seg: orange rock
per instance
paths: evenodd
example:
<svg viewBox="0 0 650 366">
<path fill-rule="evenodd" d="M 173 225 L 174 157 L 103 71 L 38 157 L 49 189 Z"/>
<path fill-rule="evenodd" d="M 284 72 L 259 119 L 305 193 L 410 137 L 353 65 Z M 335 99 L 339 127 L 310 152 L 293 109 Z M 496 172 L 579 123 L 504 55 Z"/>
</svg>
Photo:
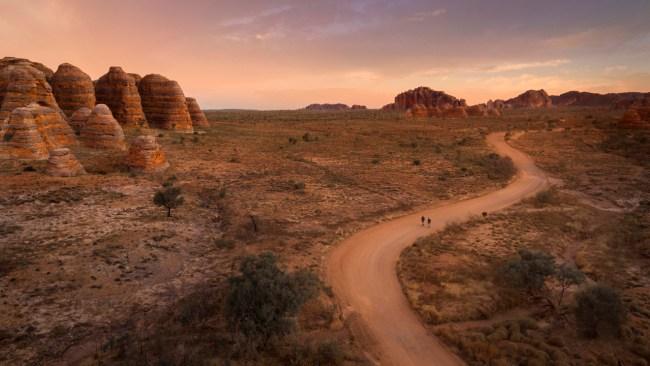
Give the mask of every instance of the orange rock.
<svg viewBox="0 0 650 366">
<path fill-rule="evenodd" d="M 36 123 L 38 130 L 47 146 L 49 150 L 69 146 L 76 145 L 77 141 L 74 132 L 65 120 L 64 116 L 60 110 L 38 105 L 35 103 L 31 103 L 27 108 L 30 110 Z"/>
<path fill-rule="evenodd" d="M 46 170 L 47 175 L 62 177 L 71 177 L 81 175 L 86 173 L 83 167 L 76 158 L 70 151 L 68 148 L 59 148 L 51 151 Z"/>
<path fill-rule="evenodd" d="M 78 136 L 80 134 L 83 127 L 86 123 L 92 112 L 90 108 L 85 107 L 81 107 L 73 113 L 69 120 L 69 124 L 73 129 Z"/>
<path fill-rule="evenodd" d="M 442 110 L 454 107 L 463 107 L 467 105 L 463 99 L 458 99 L 441 91 L 433 90 L 427 87 L 418 87 L 418 88 L 404 92 L 396 96 L 394 105 L 389 105 L 382 107 L 385 109 L 389 109 L 406 110 L 412 108 L 416 105 L 422 105 L 427 108 L 438 108 Z"/>
<path fill-rule="evenodd" d="M 0 69 L 10 65 L 27 65 L 33 67 L 43 73 L 47 81 L 54 75 L 53 71 L 41 63 L 31 61 L 27 59 L 22 58 L 10 57 L 5 57 L 0 60 Z"/>
<path fill-rule="evenodd" d="M 407 117 L 418 118 L 424 118 L 429 117 L 429 111 L 427 107 L 421 104 L 415 104 L 408 109 L 406 113 Z"/>
<path fill-rule="evenodd" d="M 193 127 L 209 127 L 208 121 L 204 113 L 199 106 L 196 100 L 193 98 L 188 97 L 186 100 L 187 108 L 191 118 Z"/>
<path fill-rule="evenodd" d="M 488 115 L 488 109 L 486 105 L 487 104 L 479 104 L 468 107 L 467 107 L 466 111 L 468 116 L 480 117 L 484 117 Z"/>
<path fill-rule="evenodd" d="M 627 129 L 646 129 L 650 128 L 650 119 L 644 119 L 642 116 L 643 113 L 647 117 L 649 117 L 650 111 L 643 110 L 641 114 L 638 108 L 629 108 L 624 114 L 619 123 L 619 127 Z"/>
<path fill-rule="evenodd" d="M 139 90 L 142 100 L 142 106 L 151 127 L 165 129 L 188 132 L 192 132 L 192 121 L 187 106 L 185 97 L 182 90 L 177 82 L 156 74 L 150 74 L 142 78 L 139 85 Z"/>
<path fill-rule="evenodd" d="M 93 110 L 85 125 L 81 131 L 81 138 L 85 145 L 94 148 L 120 150 L 126 150 L 125 137 L 121 126 L 113 116 L 110 109 L 105 104 L 98 104 Z"/>
<path fill-rule="evenodd" d="M 34 102 L 58 110 L 58 106 L 55 99 L 50 86 L 43 72 L 32 66 L 30 62 L 24 61 L 10 64 L 0 69 L 0 120 L 7 119 L 15 108 L 24 107 Z"/>
<path fill-rule="evenodd" d="M 121 124 L 128 127 L 141 127 L 147 125 L 147 121 L 144 113 L 142 107 L 141 99 L 134 78 L 125 72 L 119 67 L 110 67 L 109 72 L 97 80 L 95 84 L 96 103 L 100 104 L 104 104 L 108 106 L 113 114 L 114 118 Z"/>
<path fill-rule="evenodd" d="M 49 157 L 48 148 L 38 129 L 36 122 L 30 109 L 26 107 L 15 108 L 11 114 L 3 138 L 3 142 L 6 146 L 10 156 L 19 159 L 26 159 L 43 160 Z"/>
<path fill-rule="evenodd" d="M 548 108 L 552 106 L 552 101 L 546 91 L 542 89 L 538 90 L 529 90 L 525 92 L 514 98 L 508 100 L 504 103 L 514 108 Z"/>
<path fill-rule="evenodd" d="M 453 107 L 442 110 L 442 117 L 449 118 L 467 118 L 468 114 L 465 107 L 459 106 L 455 107 Z"/>
<path fill-rule="evenodd" d="M 149 135 L 142 135 L 144 136 L 139 136 L 134 140 L 129 149 L 129 153 L 127 159 L 127 164 L 131 170 L 138 172 L 145 172 L 149 173 L 162 171 L 167 169 L 169 166 L 164 153 L 160 146 L 157 142 L 155 136 Z"/>
<path fill-rule="evenodd" d="M 67 63 L 60 65 L 50 80 L 50 83 L 57 102 L 62 111 L 69 117 L 81 107 L 92 108 L 95 106 L 95 89 L 91 78 L 77 67 Z"/>
</svg>

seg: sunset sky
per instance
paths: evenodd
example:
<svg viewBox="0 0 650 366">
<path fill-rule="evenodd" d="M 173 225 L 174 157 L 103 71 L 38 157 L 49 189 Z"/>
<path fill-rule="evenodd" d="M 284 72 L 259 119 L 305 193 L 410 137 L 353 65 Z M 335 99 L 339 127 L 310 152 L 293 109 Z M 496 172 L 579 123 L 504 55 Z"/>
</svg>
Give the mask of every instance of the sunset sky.
<svg viewBox="0 0 650 366">
<path fill-rule="evenodd" d="M 96 80 L 113 64 L 138 74 L 159 73 L 179 82 L 188 96 L 195 96 L 204 108 L 245 108 L 268 109 L 298 108 L 314 102 L 339 102 L 379 107 L 390 102 L 397 93 L 422 85 L 447 92 L 474 104 L 493 98 L 509 98 L 527 89 L 543 88 L 553 94 L 573 90 L 601 92 L 650 91 L 650 0 L 574 0 L 374 1 L 280 1 L 62 0 L 0 0 L 0 56 L 23 57 L 44 63 L 54 70 L 62 62 L 74 63 Z"/>
</svg>

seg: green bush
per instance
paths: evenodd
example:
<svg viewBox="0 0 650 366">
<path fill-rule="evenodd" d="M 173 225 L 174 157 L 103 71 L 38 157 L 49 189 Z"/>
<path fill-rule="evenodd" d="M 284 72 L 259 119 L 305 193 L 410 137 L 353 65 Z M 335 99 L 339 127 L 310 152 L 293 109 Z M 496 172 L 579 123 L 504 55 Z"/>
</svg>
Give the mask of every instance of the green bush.
<svg viewBox="0 0 650 366">
<path fill-rule="evenodd" d="M 171 217 L 171 210 L 180 206 L 185 201 L 181 195 L 181 191 L 179 187 L 174 187 L 170 181 L 169 181 L 164 184 L 162 189 L 156 192 L 154 196 L 153 201 L 156 205 L 160 206 L 164 206 L 167 210 L 167 217 Z"/>
<path fill-rule="evenodd" d="M 576 295 L 576 304 L 575 313 L 578 330 L 583 336 L 590 338 L 595 338 L 605 336 L 611 336 L 618 337 L 621 333 L 622 326 L 626 318 L 626 311 L 623 303 L 618 293 L 611 288 L 603 285 L 596 284 L 585 289 Z"/>
<path fill-rule="evenodd" d="M 547 278 L 555 273 L 555 262 L 553 257 L 547 253 L 525 249 L 521 249 L 518 253 L 518 258 L 511 259 L 504 264 L 500 272 L 500 277 L 505 284 L 511 287 L 525 290 L 529 293 L 532 294 L 542 289 Z"/>
<path fill-rule="evenodd" d="M 271 337 L 286 335 L 293 330 L 293 324 L 291 317 L 295 316 L 305 302 L 318 294 L 320 284 L 316 276 L 312 273 L 304 270 L 291 273 L 286 273 L 277 266 L 277 256 L 267 252 L 257 256 L 249 256 L 243 259 L 240 268 L 241 274 L 229 278 L 230 289 L 226 302 L 226 317 L 230 327 L 233 331 L 243 334 L 252 345 L 265 347 Z"/>
<path fill-rule="evenodd" d="M 496 180 L 507 180 L 514 176 L 516 172 L 516 168 L 511 158 L 509 157 L 503 157 L 499 155 L 494 153 L 489 154 L 484 156 L 480 159 L 479 164 L 486 169 L 489 179 Z"/>
</svg>

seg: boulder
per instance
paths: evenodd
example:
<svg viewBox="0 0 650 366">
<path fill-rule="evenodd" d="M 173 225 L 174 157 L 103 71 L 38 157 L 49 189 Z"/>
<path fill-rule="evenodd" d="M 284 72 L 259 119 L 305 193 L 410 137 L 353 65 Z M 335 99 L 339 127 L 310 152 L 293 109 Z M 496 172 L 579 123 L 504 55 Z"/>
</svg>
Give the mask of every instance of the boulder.
<svg viewBox="0 0 650 366">
<path fill-rule="evenodd" d="M 72 177 L 84 174 L 86 173 L 83 167 L 76 158 L 70 151 L 68 148 L 59 148 L 51 151 L 47 164 L 46 171 L 48 175 L 60 177 Z"/>
<path fill-rule="evenodd" d="M 103 104 L 98 104 L 93 110 L 85 125 L 81 130 L 80 137 L 85 145 L 93 148 L 119 150 L 126 150 L 125 137 L 121 126 L 113 116 L 108 106 Z"/>
<path fill-rule="evenodd" d="M 553 104 L 551 99 L 544 89 L 539 90 L 529 90 L 525 92 L 514 98 L 512 98 L 506 101 L 505 104 L 513 108 L 550 108 Z"/>
<path fill-rule="evenodd" d="M 10 63 L 0 69 L 0 120 L 7 119 L 14 109 L 21 107 L 25 107 L 34 102 L 58 110 L 58 106 L 53 94 L 52 89 L 47 81 L 44 73 L 31 65 L 28 61 Z"/>
<path fill-rule="evenodd" d="M 127 165 L 132 171 L 150 173 L 158 172 L 166 170 L 169 166 L 164 153 L 160 146 L 157 142 L 155 136 L 151 135 L 145 135 L 139 136 L 131 143 L 127 159 Z"/>
<path fill-rule="evenodd" d="M 69 117 L 80 108 L 93 108 L 95 105 L 95 90 L 92 79 L 80 69 L 68 63 L 65 63 L 60 65 L 50 80 L 51 86 L 58 105 L 65 114 Z"/>
<path fill-rule="evenodd" d="M 150 74 L 142 78 L 138 87 L 142 101 L 142 105 L 144 112 L 151 127 L 172 130 L 188 132 L 192 132 L 192 121 L 187 106 L 185 97 L 181 88 L 177 82 L 156 74 Z"/>
<path fill-rule="evenodd" d="M 196 100 L 196 99 L 188 97 L 186 100 L 187 108 L 190 115 L 193 127 L 209 127 L 208 121 L 204 113 L 201 109 Z"/>
<path fill-rule="evenodd" d="M 20 159 L 46 160 L 49 156 L 48 148 L 38 129 L 37 125 L 31 110 L 26 107 L 20 107 L 13 110 L 10 115 L 4 135 L 2 140 L 7 149 L 9 156 Z"/>
<path fill-rule="evenodd" d="M 95 83 L 96 102 L 99 104 L 104 104 L 109 107 L 115 119 L 124 126 L 129 127 L 142 127 L 147 125 L 147 121 L 143 111 L 141 99 L 136 82 L 133 77 L 125 72 L 119 67 L 110 67 L 109 72 L 98 79 Z"/>
<path fill-rule="evenodd" d="M 82 129 L 85 125 L 92 112 L 91 108 L 83 107 L 75 111 L 72 115 L 69 120 L 69 124 L 76 134 L 80 135 Z"/>
</svg>

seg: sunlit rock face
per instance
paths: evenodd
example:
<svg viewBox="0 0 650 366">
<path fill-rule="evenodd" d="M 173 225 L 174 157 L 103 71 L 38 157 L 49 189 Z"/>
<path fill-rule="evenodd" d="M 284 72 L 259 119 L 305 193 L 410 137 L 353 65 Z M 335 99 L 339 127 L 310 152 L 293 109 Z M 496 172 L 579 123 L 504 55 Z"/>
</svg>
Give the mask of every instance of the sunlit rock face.
<svg viewBox="0 0 650 366">
<path fill-rule="evenodd" d="M 57 102 L 62 111 L 69 117 L 81 107 L 92 108 L 95 106 L 95 90 L 92 79 L 79 68 L 67 63 L 60 65 L 50 80 L 50 83 Z"/>
<path fill-rule="evenodd" d="M 105 104 L 98 104 L 93 110 L 84 127 L 82 128 L 80 136 L 82 141 L 86 146 L 99 149 L 120 150 L 126 150 L 125 136 L 121 126 L 113 116 L 110 109 Z"/>
<path fill-rule="evenodd" d="M 181 88 L 177 82 L 166 78 L 157 74 L 152 74 L 144 76 L 139 84 L 139 90 L 142 100 L 142 106 L 150 126 L 156 128 L 188 132 L 192 132 L 192 121 L 187 106 L 185 97 Z"/>
<path fill-rule="evenodd" d="M 169 166 L 164 153 L 154 136 L 150 135 L 143 135 L 136 138 L 130 146 L 127 161 L 127 165 L 131 170 L 136 172 L 153 173 L 166 170 Z"/>
<path fill-rule="evenodd" d="M 551 99 L 545 90 L 542 89 L 538 90 L 529 90 L 525 92 L 514 98 L 507 100 L 505 104 L 513 108 L 547 108 L 552 106 L 553 104 Z"/>
<path fill-rule="evenodd" d="M 147 126 L 147 121 L 142 106 L 140 95 L 134 78 L 125 72 L 119 67 L 110 67 L 109 72 L 96 81 L 95 86 L 96 102 L 108 106 L 114 117 L 120 124 L 126 127 L 138 127 Z"/>
<path fill-rule="evenodd" d="M 208 127 L 209 125 L 208 121 L 204 113 L 201 109 L 197 101 L 193 98 L 187 97 L 186 100 L 188 111 L 190 115 L 193 127 L 197 127 L 202 128 Z"/>
</svg>

